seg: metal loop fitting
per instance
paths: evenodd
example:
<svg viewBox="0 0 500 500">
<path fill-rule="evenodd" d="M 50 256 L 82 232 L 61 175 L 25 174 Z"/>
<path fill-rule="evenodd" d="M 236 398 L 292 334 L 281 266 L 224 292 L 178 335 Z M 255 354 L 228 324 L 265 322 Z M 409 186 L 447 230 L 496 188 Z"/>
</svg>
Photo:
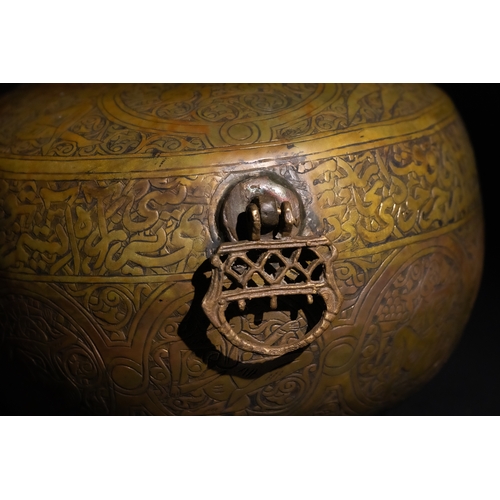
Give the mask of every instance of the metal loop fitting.
<svg viewBox="0 0 500 500">
<path fill-rule="evenodd" d="M 301 223 L 302 204 L 296 192 L 289 187 L 280 184 L 266 176 L 245 179 L 233 188 L 222 207 L 222 218 L 231 242 L 222 243 L 211 259 L 213 269 L 210 286 L 202 302 L 202 307 L 213 325 L 230 343 L 242 350 L 273 357 L 280 356 L 308 345 L 321 335 L 330 326 L 340 309 L 342 297 L 334 279 L 333 262 L 337 255 L 337 251 L 324 236 L 318 238 L 298 236 Z M 226 317 L 226 310 L 232 302 L 236 302 L 241 312 L 245 311 L 248 300 L 269 298 L 271 309 L 277 309 L 279 296 L 305 295 L 309 305 L 313 304 L 315 294 L 322 298 L 325 306 L 321 318 L 313 328 L 299 339 L 275 345 L 271 345 L 238 334 L 233 330 Z M 237 235 L 246 234 L 245 241 L 237 241 Z M 242 219 L 246 227 L 241 228 Z"/>
</svg>

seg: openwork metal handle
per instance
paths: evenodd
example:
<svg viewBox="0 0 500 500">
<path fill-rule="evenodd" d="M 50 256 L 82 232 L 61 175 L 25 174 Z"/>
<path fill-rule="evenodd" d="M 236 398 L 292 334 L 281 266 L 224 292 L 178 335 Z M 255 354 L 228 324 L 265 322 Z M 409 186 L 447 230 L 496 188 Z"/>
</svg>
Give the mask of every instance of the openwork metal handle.
<svg viewBox="0 0 500 500">
<path fill-rule="evenodd" d="M 315 238 L 303 238 L 298 237 L 289 239 L 232 243 L 223 243 L 212 257 L 213 272 L 210 287 L 202 303 L 203 308 L 210 321 L 230 343 L 245 351 L 271 356 L 280 356 L 308 345 L 321 335 L 329 326 L 339 311 L 341 303 L 341 295 L 335 283 L 332 264 L 337 254 L 336 250 L 325 237 Z M 292 343 L 275 346 L 247 340 L 236 334 L 226 319 L 226 310 L 231 302 L 237 302 L 241 311 L 245 310 L 247 300 L 269 297 L 271 309 L 276 309 L 278 296 L 305 295 L 309 304 L 312 304 L 314 295 L 319 295 L 323 298 L 325 309 L 319 322 L 301 339 Z"/>
<path fill-rule="evenodd" d="M 333 262 L 337 256 L 337 249 L 324 237 L 307 237 L 295 235 L 299 226 L 300 202 L 296 194 L 265 176 L 244 181 L 235 187 L 223 206 L 223 219 L 233 242 L 222 244 L 212 257 L 212 280 L 202 303 L 203 309 L 215 328 L 232 344 L 242 350 L 266 356 L 276 357 L 307 346 L 316 339 L 329 327 L 340 309 L 342 297 L 334 279 Z M 312 307 L 315 294 L 323 299 L 324 309 L 320 320 L 300 338 L 274 345 L 237 334 L 227 320 L 226 312 L 231 303 L 236 303 L 243 314 L 248 302 L 255 299 L 269 299 L 270 309 L 278 309 L 278 297 L 303 295 L 307 297 L 307 303 Z M 230 221 L 236 221 L 238 212 L 246 216 L 246 241 L 235 241 L 236 229 L 231 232 Z M 288 195 L 292 196 L 292 203 L 284 198 Z"/>
</svg>

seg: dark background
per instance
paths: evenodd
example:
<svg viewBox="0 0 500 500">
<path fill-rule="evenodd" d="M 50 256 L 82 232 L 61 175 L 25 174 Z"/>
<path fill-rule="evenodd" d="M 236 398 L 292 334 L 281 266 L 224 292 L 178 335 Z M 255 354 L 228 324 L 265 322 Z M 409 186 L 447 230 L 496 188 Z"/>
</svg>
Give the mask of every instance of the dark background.
<svg viewBox="0 0 500 500">
<path fill-rule="evenodd" d="M 396 406 L 383 413 L 387 415 L 500 415 L 500 363 L 498 359 L 499 323 L 497 319 L 500 313 L 498 286 L 500 275 L 499 266 L 495 258 L 497 254 L 495 239 L 500 195 L 498 191 L 498 174 L 500 162 L 496 149 L 500 144 L 496 120 L 500 113 L 500 84 L 439 84 L 452 99 L 464 122 L 474 149 L 481 186 L 485 221 L 485 256 L 483 276 L 479 293 L 470 318 L 460 342 L 448 361 L 434 379 L 418 392 Z"/>
<path fill-rule="evenodd" d="M 500 331 L 498 317 L 500 313 L 498 286 L 500 272 L 495 257 L 497 253 L 495 242 L 495 220 L 499 218 L 500 192 L 497 180 L 500 167 L 500 139 L 497 135 L 498 128 L 496 121 L 500 114 L 500 84 L 438 84 L 454 102 L 467 128 L 475 153 L 483 197 L 486 232 L 486 247 L 483 279 L 477 300 L 460 342 L 448 361 L 434 379 L 418 392 L 397 405 L 383 412 L 384 415 L 500 415 L 500 380 L 497 343 Z M 47 388 L 43 384 L 20 371 L 17 365 L 0 356 L 0 415 L 64 415 L 79 414 L 71 400 L 66 400 L 59 388 Z M 8 92 L 17 85 L 11 84 L 0 84 L 0 94 Z"/>
</svg>

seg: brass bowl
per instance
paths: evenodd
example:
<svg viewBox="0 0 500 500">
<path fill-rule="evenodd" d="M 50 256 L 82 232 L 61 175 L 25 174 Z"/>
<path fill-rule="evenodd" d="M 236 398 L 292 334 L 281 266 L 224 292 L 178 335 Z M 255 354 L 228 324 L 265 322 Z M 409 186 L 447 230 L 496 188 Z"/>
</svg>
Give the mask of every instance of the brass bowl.
<svg viewBox="0 0 500 500">
<path fill-rule="evenodd" d="M 448 358 L 465 325 L 478 290 L 483 261 L 483 228 L 480 196 L 473 155 L 465 129 L 450 100 L 432 85 L 320 84 L 223 85 L 55 85 L 18 88 L 0 100 L 0 294 L 3 346 L 48 383 L 64 385 L 85 412 L 112 414 L 369 414 L 397 401 L 429 380 Z"/>
</svg>

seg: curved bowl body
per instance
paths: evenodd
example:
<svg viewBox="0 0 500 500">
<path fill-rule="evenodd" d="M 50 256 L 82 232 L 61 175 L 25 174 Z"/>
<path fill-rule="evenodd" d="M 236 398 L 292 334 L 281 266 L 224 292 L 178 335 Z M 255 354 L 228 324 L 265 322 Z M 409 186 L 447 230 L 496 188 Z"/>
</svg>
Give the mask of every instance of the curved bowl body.
<svg viewBox="0 0 500 500">
<path fill-rule="evenodd" d="M 448 97 L 431 85 L 224 85 L 38 86 L 15 89 L 0 102 L 0 292 L 3 344 L 49 383 L 64 383 L 85 410 L 93 413 L 208 414 L 355 414 L 373 412 L 404 397 L 434 375 L 451 353 L 467 320 L 479 286 L 483 254 L 481 203 L 473 156 L 464 127 Z M 335 256 L 327 278 L 335 290 L 328 325 L 315 340 L 281 356 L 267 357 L 237 348 L 212 325 L 201 307 L 214 272 L 208 260 L 227 237 L 221 222 L 221 205 L 238 183 L 265 176 L 281 180 L 297 199 L 301 221 L 291 228 L 305 238 L 326 238 Z M 322 304 L 280 301 L 277 306 L 228 312 L 228 323 L 237 336 L 281 346 L 305 335 Z"/>
</svg>

